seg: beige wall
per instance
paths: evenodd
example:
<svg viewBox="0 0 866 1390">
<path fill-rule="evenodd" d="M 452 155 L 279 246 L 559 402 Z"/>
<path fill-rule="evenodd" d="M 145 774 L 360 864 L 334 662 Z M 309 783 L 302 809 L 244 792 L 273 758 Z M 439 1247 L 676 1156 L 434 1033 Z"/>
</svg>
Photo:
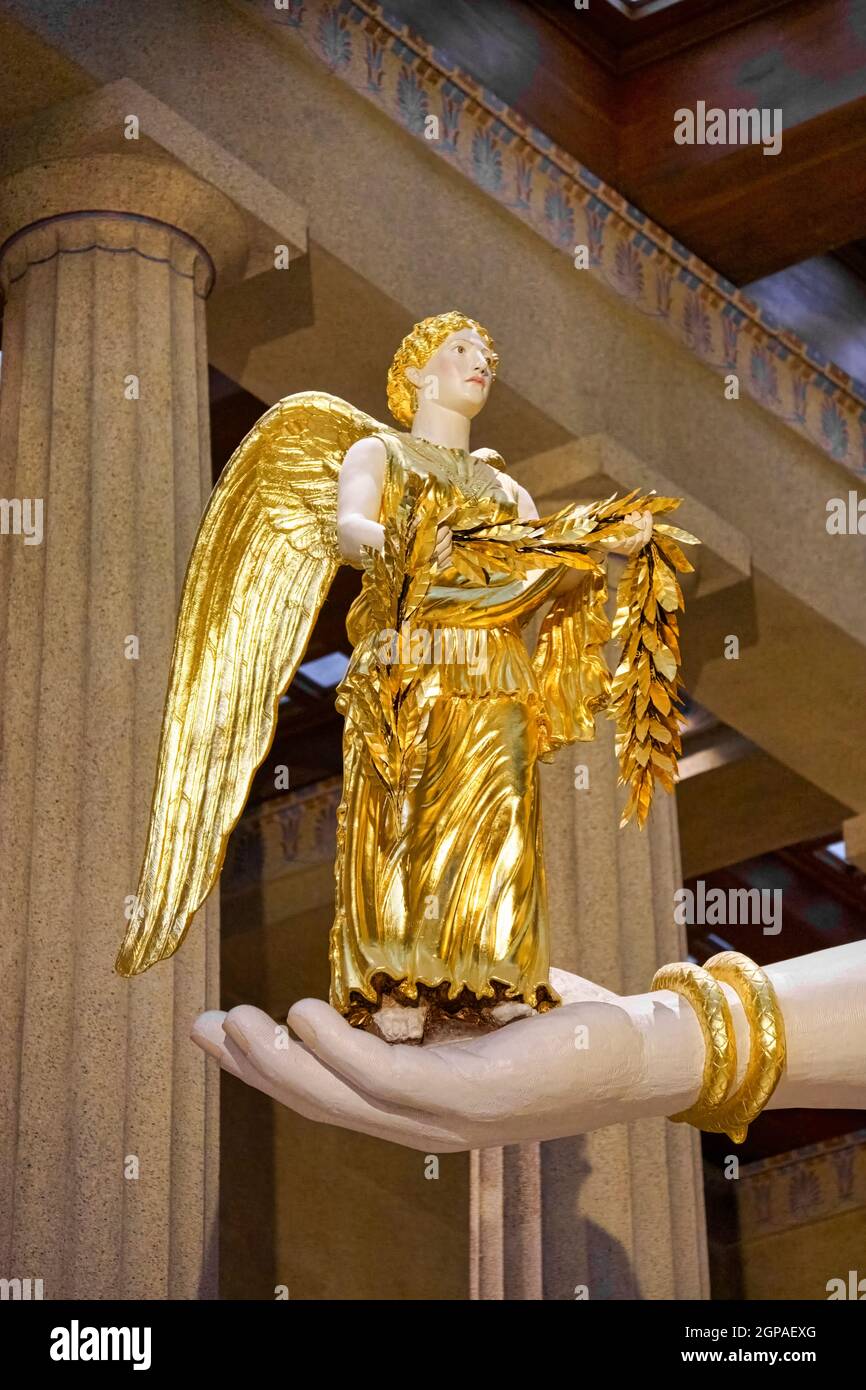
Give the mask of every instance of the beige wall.
<svg viewBox="0 0 866 1390">
<path fill-rule="evenodd" d="M 741 1167 L 739 1178 L 724 1180 L 717 1169 L 706 1169 L 709 1209 L 729 1208 L 727 1230 L 719 1218 L 710 1223 L 710 1257 L 713 1297 L 754 1300 L 827 1300 L 827 1283 L 838 1277 L 847 1281 L 850 1269 L 866 1279 L 866 1130 Z"/>
</svg>

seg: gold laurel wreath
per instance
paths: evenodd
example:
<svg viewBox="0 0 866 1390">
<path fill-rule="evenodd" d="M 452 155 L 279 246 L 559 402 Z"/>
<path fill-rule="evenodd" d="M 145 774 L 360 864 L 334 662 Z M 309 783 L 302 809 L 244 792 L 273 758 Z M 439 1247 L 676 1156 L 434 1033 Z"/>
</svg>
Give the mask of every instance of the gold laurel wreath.
<svg viewBox="0 0 866 1390">
<path fill-rule="evenodd" d="M 620 823 L 623 827 L 633 818 L 641 829 L 648 817 L 656 780 L 670 793 L 674 790 L 678 757 L 681 752 L 680 727 L 681 694 L 678 613 L 685 606 L 677 575 L 693 570 L 680 544 L 700 544 L 696 537 L 666 522 L 655 522 L 651 540 L 627 562 L 617 589 L 617 610 L 609 634 L 620 641 L 620 660 L 608 687 L 607 716 L 615 721 L 620 784 L 629 786 L 629 793 Z M 624 540 L 636 531 L 624 518 L 631 511 L 650 511 L 654 516 L 674 511 L 683 499 L 633 492 L 623 497 L 564 509 L 550 517 L 528 521 L 514 521 L 455 532 L 452 565 L 473 579 L 485 581 L 490 572 L 506 567 L 518 573 L 560 564 L 604 575 L 604 568 L 587 553 L 587 547 Z M 603 606 L 606 586 L 596 594 Z"/>
</svg>

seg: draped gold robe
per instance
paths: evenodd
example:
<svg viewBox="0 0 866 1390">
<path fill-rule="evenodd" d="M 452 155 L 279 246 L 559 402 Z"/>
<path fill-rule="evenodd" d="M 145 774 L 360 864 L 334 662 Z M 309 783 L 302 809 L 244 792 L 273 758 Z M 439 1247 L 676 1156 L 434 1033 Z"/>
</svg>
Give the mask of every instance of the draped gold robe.
<svg viewBox="0 0 866 1390">
<path fill-rule="evenodd" d="M 387 815 L 386 794 L 367 764 L 363 741 L 353 719 L 353 688 L 364 679 L 375 647 L 383 640 L 367 613 L 368 574 L 346 622 L 354 654 L 337 694 L 337 707 L 345 715 L 343 796 L 338 812 L 335 918 L 330 939 L 331 1003 L 354 1023 L 363 1026 L 385 992 L 395 990 L 404 1001 L 432 995 L 450 1011 L 516 998 L 542 1010 L 560 1002 L 549 981 L 549 934 L 542 838 L 538 762 L 563 743 L 593 736 L 593 713 L 606 699 L 607 671 L 599 651 L 606 633 L 602 591 L 597 582 L 590 602 L 587 586 L 555 600 L 542 625 L 534 658 L 529 657 L 520 628 L 552 594 L 562 574 L 559 566 L 526 580 L 503 574 L 482 587 L 447 569 L 429 590 L 423 609 L 433 676 L 426 693 L 430 705 L 423 773 L 402 804 L 399 827 Z M 488 462 L 459 450 L 383 433 L 387 457 L 380 518 L 394 516 L 411 471 L 420 472 L 435 490 L 437 505 L 454 530 L 517 517 L 517 486 Z M 397 656 L 409 660 L 408 637 Z"/>
<path fill-rule="evenodd" d="M 335 918 L 330 940 L 331 1001 L 354 1022 L 365 1023 L 385 990 L 409 999 L 428 993 L 456 1012 L 508 996 L 544 1008 L 558 1001 L 549 984 L 547 913 L 541 838 L 537 763 L 560 745 L 594 735 L 594 716 L 602 707 L 616 722 L 620 778 L 630 789 L 622 820 L 645 824 L 656 781 L 672 792 L 680 750 L 678 611 L 683 599 L 676 575 L 692 569 L 679 547 L 697 540 L 663 521 L 619 579 L 615 631 L 622 653 L 613 679 L 602 654 L 612 630 L 605 613 L 606 573 L 584 551 L 630 536 L 629 510 L 673 511 L 680 499 L 635 494 L 562 510 L 543 522 L 519 522 L 517 486 L 487 460 L 388 430 L 335 396 L 303 391 L 273 405 L 239 445 L 207 505 L 187 568 L 170 670 L 147 837 L 135 904 L 115 965 L 127 977 L 173 955 L 216 880 L 255 773 L 271 747 L 280 699 L 304 655 L 312 626 L 342 559 L 337 529 L 339 464 L 352 444 L 371 434 L 382 438 L 388 457 L 381 504 L 386 545 L 366 557 L 363 589 L 348 618 L 353 655 L 337 699 L 346 721 L 344 792 L 339 814 Z M 448 517 L 457 536 L 452 563 L 442 575 L 430 570 L 429 555 L 437 518 Z M 412 625 L 409 658 L 381 654 L 382 627 L 390 621 Z M 552 599 L 530 659 L 520 629 L 539 605 Z M 563 563 L 583 572 L 578 587 L 556 594 Z M 423 673 L 414 637 L 435 634 Z M 535 555 L 542 569 L 526 575 Z"/>
</svg>

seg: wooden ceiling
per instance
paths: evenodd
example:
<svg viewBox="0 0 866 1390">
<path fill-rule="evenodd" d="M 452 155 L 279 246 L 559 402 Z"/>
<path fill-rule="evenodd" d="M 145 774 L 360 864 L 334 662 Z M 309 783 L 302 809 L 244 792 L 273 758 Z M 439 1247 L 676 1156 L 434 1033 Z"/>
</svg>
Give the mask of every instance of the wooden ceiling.
<svg viewBox="0 0 866 1390">
<path fill-rule="evenodd" d="M 487 87 L 734 283 L 740 286 L 866 236 L 866 3 L 862 0 L 677 0 L 666 3 L 592 0 L 587 11 L 561 0 L 389 0 L 387 9 Z M 761 146 L 679 145 L 674 141 L 675 111 L 699 102 L 718 108 L 781 108 L 784 122 L 783 149 L 777 156 L 764 156 Z"/>
<path fill-rule="evenodd" d="M 570 41 L 579 43 L 595 56 L 612 72 L 623 73 L 671 55 L 677 49 L 691 47 L 703 40 L 708 40 L 762 13 L 781 6 L 788 0 L 591 0 L 583 10 L 568 0 L 527 0 L 527 4 L 558 26 Z"/>
</svg>

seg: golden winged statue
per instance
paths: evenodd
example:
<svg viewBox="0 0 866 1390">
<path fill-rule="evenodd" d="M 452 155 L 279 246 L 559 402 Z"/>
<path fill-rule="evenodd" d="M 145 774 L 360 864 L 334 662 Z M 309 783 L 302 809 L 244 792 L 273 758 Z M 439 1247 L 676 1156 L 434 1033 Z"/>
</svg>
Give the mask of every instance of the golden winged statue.
<svg viewBox="0 0 866 1390">
<path fill-rule="evenodd" d="M 695 539 L 655 517 L 678 506 L 678 499 L 635 495 L 565 508 L 544 520 L 492 450 L 468 451 L 469 423 L 486 402 L 498 360 L 488 332 L 454 310 L 417 323 L 401 344 L 388 376 L 389 407 L 404 429 L 390 428 L 334 396 L 314 391 L 288 396 L 266 412 L 240 444 L 215 488 L 197 533 L 184 584 L 170 671 L 146 846 L 134 908 L 115 968 L 131 977 L 173 954 L 218 878 L 229 839 L 274 736 L 280 697 L 294 677 L 337 568 L 348 561 L 363 570 L 362 587 L 346 621 L 353 654 L 336 696 L 345 721 L 343 794 L 338 816 L 335 919 L 330 938 L 331 1002 L 356 1026 L 375 1027 L 392 1040 L 421 1037 L 427 1012 L 491 1027 L 560 1002 L 550 984 L 538 764 L 566 743 L 593 737 L 596 714 L 616 719 L 620 778 L 630 789 L 622 820 L 644 824 L 656 782 L 672 791 L 678 751 L 679 652 L 676 611 L 683 603 L 676 573 L 691 569 L 679 545 Z M 612 623 L 607 615 L 606 550 L 628 554 Z M 534 612 L 547 605 L 532 655 L 522 632 Z M 621 661 L 611 675 L 603 651 L 612 637 L 620 641 Z"/>
</svg>

